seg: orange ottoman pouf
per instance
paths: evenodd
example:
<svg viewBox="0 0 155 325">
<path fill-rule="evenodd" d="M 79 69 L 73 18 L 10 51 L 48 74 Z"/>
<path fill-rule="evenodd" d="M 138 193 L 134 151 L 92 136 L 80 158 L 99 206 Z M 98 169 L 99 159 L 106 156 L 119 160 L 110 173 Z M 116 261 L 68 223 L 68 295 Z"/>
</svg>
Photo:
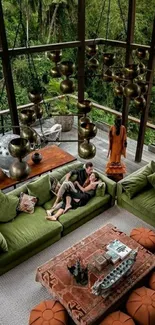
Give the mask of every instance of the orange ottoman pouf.
<svg viewBox="0 0 155 325">
<path fill-rule="evenodd" d="M 153 290 L 155 290 L 155 272 L 153 272 L 150 277 L 149 282 L 149 287 Z"/>
<path fill-rule="evenodd" d="M 114 312 L 107 316 L 100 324 L 101 325 L 123 325 L 121 324 L 128 325 L 135 325 L 135 323 L 130 316 L 120 311 L 115 311 L 117 312 Z"/>
<path fill-rule="evenodd" d="M 47 300 L 42 302 L 36 306 L 31 310 L 29 321 L 29 325 L 66 325 L 67 323 L 67 313 L 65 309 L 58 301 Z"/>
<path fill-rule="evenodd" d="M 138 229 L 133 229 L 130 234 L 130 237 L 136 241 L 140 244 L 145 248 L 151 251 L 155 251 L 155 232 L 149 229 L 145 228 L 136 228 Z"/>
<path fill-rule="evenodd" d="M 129 314 L 138 324 L 143 325 L 154 325 L 155 323 L 155 291 L 152 290 L 145 287 L 141 287 L 133 291 L 129 297 L 127 301 L 126 306 L 127 311 Z"/>
</svg>

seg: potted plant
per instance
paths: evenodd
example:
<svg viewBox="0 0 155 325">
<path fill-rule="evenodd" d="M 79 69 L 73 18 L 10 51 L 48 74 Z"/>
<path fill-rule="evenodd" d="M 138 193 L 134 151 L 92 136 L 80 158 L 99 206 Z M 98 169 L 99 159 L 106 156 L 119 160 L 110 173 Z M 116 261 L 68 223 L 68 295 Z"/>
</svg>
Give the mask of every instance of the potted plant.
<svg viewBox="0 0 155 325">
<path fill-rule="evenodd" d="M 56 116 L 53 116 L 54 118 L 55 123 L 61 124 L 62 126 L 62 132 L 66 132 L 71 130 L 74 122 L 74 117 L 70 111 L 69 112 L 69 107 L 68 98 L 66 104 L 66 99 L 62 99 L 61 101 L 60 99 L 54 110 L 54 112 Z M 57 115 L 58 114 L 60 115 Z"/>
</svg>

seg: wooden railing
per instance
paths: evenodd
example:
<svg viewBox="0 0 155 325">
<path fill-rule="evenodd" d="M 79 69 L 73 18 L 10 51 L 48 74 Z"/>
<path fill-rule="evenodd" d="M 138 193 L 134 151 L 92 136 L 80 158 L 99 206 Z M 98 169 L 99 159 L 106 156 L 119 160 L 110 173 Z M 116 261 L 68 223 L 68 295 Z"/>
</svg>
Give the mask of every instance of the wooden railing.
<svg viewBox="0 0 155 325">
<path fill-rule="evenodd" d="M 113 115 L 119 116 L 123 115 L 119 112 L 115 110 L 96 103 L 94 102 L 92 102 L 93 107 L 103 111 L 109 113 Z M 0 129 L 1 133 L 5 134 L 4 117 L 6 115 L 10 114 L 10 111 L 11 110 L 8 109 L 0 111 L 0 125 L 1 123 Z M 53 101 L 57 99 L 62 99 L 66 98 L 66 96 L 67 95 L 61 95 L 45 100 L 44 99 L 44 103 L 52 102 Z M 134 122 L 132 123 L 140 124 L 140 119 L 134 117 L 129 115 L 128 118 L 129 121 Z M 27 104 L 18 106 L 17 109 L 20 110 L 25 108 L 29 108 L 33 106 L 35 104 L 31 103 L 29 103 Z M 147 122 L 147 127 L 151 129 L 155 130 L 155 125 L 151 123 Z M 68 94 L 67 97 L 74 99 L 77 101 L 78 99 L 78 97 L 74 95 L 70 94 Z M 56 116 L 58 114 L 52 114 L 52 116 Z M 42 102 L 39 103 L 42 104 L 43 102 L 42 100 Z M 77 114 L 72 114 L 75 115 L 79 115 Z"/>
</svg>

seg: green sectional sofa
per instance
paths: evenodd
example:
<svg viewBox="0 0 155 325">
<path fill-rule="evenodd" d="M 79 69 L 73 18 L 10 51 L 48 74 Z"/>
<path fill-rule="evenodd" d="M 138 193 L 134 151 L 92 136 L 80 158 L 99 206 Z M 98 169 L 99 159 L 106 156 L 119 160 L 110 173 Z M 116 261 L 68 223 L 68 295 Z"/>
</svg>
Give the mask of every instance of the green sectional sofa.
<svg viewBox="0 0 155 325">
<path fill-rule="evenodd" d="M 59 218 L 59 221 L 49 221 L 45 219 L 46 214 L 45 210 L 50 208 L 55 200 L 55 198 L 49 190 L 48 196 L 44 187 L 45 186 L 40 185 L 47 175 L 42 176 L 30 183 L 25 184 L 5 195 L 6 200 L 14 197 L 17 202 L 21 192 L 28 193 L 28 187 L 31 187 L 31 196 L 36 191 L 41 190 L 39 195 L 43 196 L 37 201 L 41 204 L 35 206 L 34 214 L 30 214 L 23 212 L 18 212 L 14 218 L 7 222 L 0 222 L 0 233 L 6 241 L 9 250 L 5 252 L 0 251 L 0 275 L 1 275 L 15 266 L 57 241 L 63 236 L 80 226 L 84 223 L 96 216 L 113 205 L 115 201 L 116 189 L 116 183 L 99 173 L 100 177 L 106 184 L 106 189 L 105 194 L 101 193 L 90 200 L 86 206 L 74 210 L 70 210 Z M 57 178 L 61 181 L 66 173 L 73 169 L 80 168 L 83 164 L 77 160 L 76 162 L 68 164 L 48 174 L 49 176 L 53 176 Z M 5 213 L 8 209 L 3 207 L 4 215 L 5 220 Z M 47 202 L 42 203 L 45 199 L 45 194 L 47 195 Z M 1 216 L 3 220 L 3 214 L 1 213 Z M 12 212 L 10 211 L 10 216 Z"/>
<path fill-rule="evenodd" d="M 126 177 L 117 183 L 117 204 L 145 221 L 149 224 L 155 227 L 155 162 L 152 161 L 144 167 Z"/>
</svg>

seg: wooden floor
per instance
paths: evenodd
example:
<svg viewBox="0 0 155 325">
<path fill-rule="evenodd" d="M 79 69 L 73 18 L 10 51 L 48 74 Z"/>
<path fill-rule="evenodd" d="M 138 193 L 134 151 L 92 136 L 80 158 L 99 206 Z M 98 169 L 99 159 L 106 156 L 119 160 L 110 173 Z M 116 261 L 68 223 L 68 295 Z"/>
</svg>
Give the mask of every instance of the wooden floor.
<svg viewBox="0 0 155 325">
<path fill-rule="evenodd" d="M 148 163 L 149 161 L 154 160 L 155 160 L 155 154 L 148 151 L 148 146 L 144 145 L 142 160 L 140 163 L 136 163 L 135 160 L 135 155 L 137 142 L 128 138 L 127 143 L 128 141 L 127 152 L 127 158 L 125 159 L 123 158 L 127 168 L 127 175 L 137 170 Z M 100 130 L 99 129 L 97 135 L 92 141 L 96 147 L 96 156 L 91 160 L 93 163 L 96 169 L 100 171 L 105 172 L 105 167 L 108 160 L 107 158 L 108 144 L 108 133 L 104 131 Z M 78 147 L 77 143 L 75 143 L 67 142 L 59 144 L 61 148 L 75 156 L 81 161 L 85 162 L 85 160 L 81 159 L 78 155 Z M 74 127 L 71 131 L 62 133 L 62 139 L 68 140 L 71 139 L 77 139 L 77 129 L 74 125 Z"/>
</svg>

